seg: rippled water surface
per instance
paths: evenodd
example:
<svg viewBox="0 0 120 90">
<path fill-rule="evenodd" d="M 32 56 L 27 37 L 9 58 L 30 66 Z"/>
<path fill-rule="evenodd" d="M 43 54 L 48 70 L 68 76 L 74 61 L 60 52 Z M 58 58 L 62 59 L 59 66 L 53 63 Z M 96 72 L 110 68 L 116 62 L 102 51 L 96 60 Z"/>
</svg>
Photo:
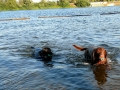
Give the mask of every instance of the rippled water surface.
<svg viewBox="0 0 120 90">
<path fill-rule="evenodd" d="M 18 11 L 14 11 L 0 12 L 0 90 L 120 90 L 120 31 L 120 7 L 98 7 L 96 8 L 88 8 L 66 9 L 40 10 Z M 108 52 L 108 56 L 110 65 L 112 70 L 107 70 L 103 67 L 99 68 L 98 66 L 95 71 L 91 69 L 89 64 L 83 60 L 83 53 L 76 50 L 71 46 L 74 44 L 85 46 L 90 45 L 101 46 L 105 48 Z M 37 48 L 41 48 L 47 46 L 51 48 L 54 54 L 53 57 L 53 67 L 48 66 L 43 62 L 36 59 L 32 57 L 32 53 L 31 46 Z M 27 20 L 8 20 L 6 19 L 19 18 L 24 18 L 31 18 Z"/>
</svg>

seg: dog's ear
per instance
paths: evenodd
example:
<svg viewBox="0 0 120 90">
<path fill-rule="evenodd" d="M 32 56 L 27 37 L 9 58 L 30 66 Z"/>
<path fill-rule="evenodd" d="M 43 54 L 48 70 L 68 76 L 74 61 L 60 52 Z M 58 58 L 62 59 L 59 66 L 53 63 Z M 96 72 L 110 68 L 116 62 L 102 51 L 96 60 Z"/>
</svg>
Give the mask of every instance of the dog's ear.
<svg viewBox="0 0 120 90">
<path fill-rule="evenodd" d="M 94 62 L 95 58 L 95 50 L 93 50 L 92 55 L 92 59 Z"/>
<path fill-rule="evenodd" d="M 92 58 L 91 56 L 92 60 L 91 65 L 93 65 L 98 62 L 98 60 L 96 56 L 97 55 L 96 50 L 98 49 L 94 49 L 92 53 Z"/>
<path fill-rule="evenodd" d="M 107 58 L 107 51 L 105 49 L 105 58 Z"/>
<path fill-rule="evenodd" d="M 87 49 L 88 48 L 84 48 L 80 46 L 74 45 L 73 46 L 78 50 L 83 51 Z"/>
</svg>

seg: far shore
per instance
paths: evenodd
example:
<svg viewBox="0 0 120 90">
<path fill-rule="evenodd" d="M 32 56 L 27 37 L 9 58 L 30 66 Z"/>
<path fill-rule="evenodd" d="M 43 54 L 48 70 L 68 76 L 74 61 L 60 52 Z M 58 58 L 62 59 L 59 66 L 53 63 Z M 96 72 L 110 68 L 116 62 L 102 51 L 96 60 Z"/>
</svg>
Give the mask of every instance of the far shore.
<svg viewBox="0 0 120 90">
<path fill-rule="evenodd" d="M 100 7 L 113 6 L 120 6 L 120 1 L 110 1 L 108 2 L 90 2 L 90 6 L 88 7 L 85 8 L 94 7 Z M 41 8 L 38 8 L 26 9 L 22 9 L 8 10 L 0 10 L 0 12 L 7 11 L 13 11 L 26 10 L 39 10 L 52 9 L 61 9 L 63 7 L 44 7 L 40 9 Z M 69 7 L 65 7 L 65 9 L 68 8 L 81 8 L 79 7 L 77 7 L 74 3 L 70 3 L 70 6 Z M 82 8 L 84 8 L 84 7 L 80 7 Z"/>
<path fill-rule="evenodd" d="M 120 1 L 111 1 L 109 2 L 93 2 L 89 3 L 91 4 L 91 7 L 95 7 L 104 6 L 120 6 Z"/>
</svg>

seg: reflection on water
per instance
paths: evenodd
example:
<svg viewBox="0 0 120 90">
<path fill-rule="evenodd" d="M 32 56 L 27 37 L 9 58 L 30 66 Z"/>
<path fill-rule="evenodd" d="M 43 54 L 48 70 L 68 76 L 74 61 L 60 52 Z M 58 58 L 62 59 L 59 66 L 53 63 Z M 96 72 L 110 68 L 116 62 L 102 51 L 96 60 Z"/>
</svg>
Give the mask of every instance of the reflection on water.
<svg viewBox="0 0 120 90">
<path fill-rule="evenodd" d="M 94 67 L 93 71 L 95 78 L 97 81 L 98 85 L 102 85 L 106 83 L 107 79 L 107 66 L 105 65 L 100 65 L 95 67 Z"/>
<path fill-rule="evenodd" d="M 0 12 L 0 19 L 23 18 L 21 17 L 31 18 L 28 20 L 17 20 L 1 21 L 0 24 L 0 83 L 0 90 L 27 90 L 25 89 L 32 90 L 102 90 L 100 89 L 107 90 L 120 90 L 120 85 L 119 87 L 120 79 L 120 52 L 120 24 L 119 26 L 120 20 L 119 14 L 120 10 L 120 7 L 97 7 L 95 8 L 87 8 L 65 9 L 41 10 L 18 11 Z M 96 46 L 101 46 L 105 48 L 108 52 L 108 56 L 110 65 L 112 69 L 107 72 L 104 66 L 97 67 L 93 70 L 90 69 L 89 63 L 85 62 L 83 56 L 83 52 L 79 52 L 73 48 L 72 44 L 77 44 L 81 46 L 91 45 L 92 44 Z M 32 52 L 31 47 L 41 48 L 45 46 L 52 48 L 53 53 L 53 57 L 52 62 L 44 62 L 39 60 L 32 57 Z M 42 16 L 49 17 L 53 17 L 51 18 L 42 18 Z M 108 14 L 109 13 L 116 13 L 114 14 Z M 105 13 L 107 15 L 101 15 Z M 54 19 L 53 16 L 57 16 Z"/>
</svg>

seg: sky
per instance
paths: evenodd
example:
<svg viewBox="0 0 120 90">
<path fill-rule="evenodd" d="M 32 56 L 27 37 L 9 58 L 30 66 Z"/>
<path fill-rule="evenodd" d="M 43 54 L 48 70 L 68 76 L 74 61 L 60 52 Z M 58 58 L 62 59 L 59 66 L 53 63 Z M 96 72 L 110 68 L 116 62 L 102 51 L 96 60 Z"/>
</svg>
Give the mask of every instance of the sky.
<svg viewBox="0 0 120 90">
<path fill-rule="evenodd" d="M 34 2 L 40 2 L 42 0 L 31 0 Z"/>
</svg>

